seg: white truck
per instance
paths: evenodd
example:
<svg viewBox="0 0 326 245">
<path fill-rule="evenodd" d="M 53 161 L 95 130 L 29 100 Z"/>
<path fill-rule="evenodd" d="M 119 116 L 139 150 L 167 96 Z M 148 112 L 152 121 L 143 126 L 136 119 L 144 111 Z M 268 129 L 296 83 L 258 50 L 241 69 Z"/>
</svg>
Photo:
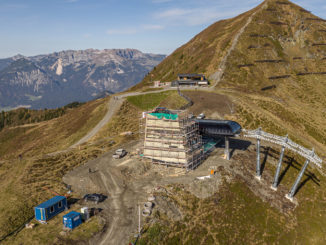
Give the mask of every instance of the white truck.
<svg viewBox="0 0 326 245">
<path fill-rule="evenodd" d="M 205 118 L 205 114 L 203 113 L 202 113 L 198 115 L 197 118 L 198 119 L 204 119 Z"/>
<path fill-rule="evenodd" d="M 117 149 L 115 153 L 114 153 L 112 157 L 115 159 L 119 159 L 124 157 L 127 153 L 124 149 Z"/>
</svg>

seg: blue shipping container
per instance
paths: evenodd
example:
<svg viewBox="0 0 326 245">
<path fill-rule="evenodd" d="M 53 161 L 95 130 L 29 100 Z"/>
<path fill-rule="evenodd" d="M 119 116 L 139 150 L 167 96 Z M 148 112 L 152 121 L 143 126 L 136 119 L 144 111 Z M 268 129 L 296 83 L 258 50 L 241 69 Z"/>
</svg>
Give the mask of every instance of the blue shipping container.
<svg viewBox="0 0 326 245">
<path fill-rule="evenodd" d="M 72 211 L 67 214 L 63 216 L 63 223 L 65 228 L 73 229 L 81 224 L 82 222 L 81 214 L 77 212 L 73 211 Z"/>
<path fill-rule="evenodd" d="M 39 222 L 44 223 L 58 214 L 63 211 L 67 208 L 67 201 L 66 197 L 62 196 L 55 196 L 47 201 L 35 207 L 34 206 L 35 213 L 35 217 Z"/>
</svg>

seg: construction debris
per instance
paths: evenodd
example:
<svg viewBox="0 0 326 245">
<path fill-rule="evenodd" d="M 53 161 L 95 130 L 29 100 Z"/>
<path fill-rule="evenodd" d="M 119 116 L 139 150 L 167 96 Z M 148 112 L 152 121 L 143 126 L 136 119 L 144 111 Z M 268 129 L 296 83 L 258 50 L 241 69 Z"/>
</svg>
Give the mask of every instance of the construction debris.
<svg viewBox="0 0 326 245">
<path fill-rule="evenodd" d="M 204 176 L 196 177 L 196 179 L 201 180 L 210 179 L 211 177 L 211 175 L 206 175 L 208 176 Z"/>
<path fill-rule="evenodd" d="M 133 135 L 133 132 L 129 131 L 124 132 L 120 133 L 120 136 L 128 136 Z"/>
<path fill-rule="evenodd" d="M 25 223 L 25 228 L 29 229 L 33 229 L 35 226 L 35 224 L 33 223 L 27 223 L 26 225 Z"/>
</svg>

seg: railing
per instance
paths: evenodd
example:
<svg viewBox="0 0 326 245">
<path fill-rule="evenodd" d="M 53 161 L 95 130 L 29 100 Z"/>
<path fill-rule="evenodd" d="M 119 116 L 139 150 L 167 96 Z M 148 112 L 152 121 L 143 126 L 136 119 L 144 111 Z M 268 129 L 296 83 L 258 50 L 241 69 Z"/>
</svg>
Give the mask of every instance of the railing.
<svg viewBox="0 0 326 245">
<path fill-rule="evenodd" d="M 316 165 L 321 168 L 322 160 L 322 159 L 315 154 L 314 149 L 311 150 L 304 147 L 294 142 L 290 139 L 289 138 L 271 134 L 263 131 L 259 128 L 260 129 L 252 130 L 247 130 L 243 129 L 242 132 L 244 133 L 244 137 L 259 139 L 279 145 L 284 147 L 302 156 L 312 162 Z"/>
<path fill-rule="evenodd" d="M 193 105 L 193 101 L 187 96 L 183 94 L 180 90 L 179 86 L 178 85 L 177 90 L 179 95 L 188 101 L 189 102 L 185 105 L 181 107 L 180 106 L 180 110 L 184 110 L 188 108 Z"/>
<path fill-rule="evenodd" d="M 284 151 L 286 148 L 304 157 L 306 160 L 299 173 L 292 187 L 286 197 L 287 198 L 292 201 L 294 200 L 293 198 L 298 189 L 300 182 L 309 163 L 312 162 L 321 169 L 322 159 L 315 154 L 314 149 L 310 150 L 294 142 L 288 138 L 288 136 L 284 137 L 264 132 L 261 128 L 259 128 L 255 130 L 242 130 L 244 137 L 254 138 L 257 139 L 257 144 L 256 148 L 257 156 L 256 161 L 257 159 L 256 168 L 256 178 L 260 180 L 261 178 L 260 155 L 260 141 L 262 140 L 276 144 L 282 146 L 282 148 L 279 160 L 273 182 L 271 188 L 276 191 L 277 187 L 279 183 L 280 173 L 282 163 L 284 154 Z"/>
</svg>

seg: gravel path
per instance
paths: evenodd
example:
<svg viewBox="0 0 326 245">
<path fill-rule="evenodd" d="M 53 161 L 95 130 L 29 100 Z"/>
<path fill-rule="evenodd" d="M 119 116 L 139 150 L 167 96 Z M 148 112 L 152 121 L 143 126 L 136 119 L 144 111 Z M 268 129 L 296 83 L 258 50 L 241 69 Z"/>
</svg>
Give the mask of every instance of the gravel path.
<svg viewBox="0 0 326 245">
<path fill-rule="evenodd" d="M 97 134 L 102 127 L 109 122 L 112 117 L 118 109 L 119 109 L 123 102 L 123 100 L 117 100 L 112 97 L 109 101 L 107 105 L 108 109 L 106 114 L 100 122 L 86 135 L 77 142 L 70 147 L 71 148 L 73 148 L 88 141 L 90 139 Z"/>
<path fill-rule="evenodd" d="M 244 26 L 240 29 L 238 33 L 237 33 L 232 41 L 231 46 L 228 50 L 226 55 L 223 58 L 219 66 L 218 71 L 211 75 L 210 78 L 210 79 L 214 81 L 213 87 L 212 85 L 210 88 L 212 91 L 218 83 L 219 83 L 222 78 L 223 75 L 226 68 L 226 63 L 231 53 L 235 48 L 238 42 L 240 37 L 243 33 L 247 27 L 252 21 L 253 17 L 255 16 L 258 11 L 258 10 L 252 14 L 248 19 Z M 266 5 L 266 2 L 262 7 L 263 9 Z"/>
<path fill-rule="evenodd" d="M 126 97 L 154 93 L 160 93 L 166 91 L 173 90 L 177 90 L 174 88 L 166 88 L 166 89 L 154 91 L 142 92 L 132 92 L 116 96 L 113 96 L 109 101 L 107 105 L 108 109 L 106 114 L 100 122 L 86 135 L 77 142 L 71 146 L 70 147 L 70 148 L 74 148 L 88 141 L 89 140 L 98 133 L 101 128 L 110 121 L 114 114 L 116 113 L 123 103 Z"/>
</svg>

